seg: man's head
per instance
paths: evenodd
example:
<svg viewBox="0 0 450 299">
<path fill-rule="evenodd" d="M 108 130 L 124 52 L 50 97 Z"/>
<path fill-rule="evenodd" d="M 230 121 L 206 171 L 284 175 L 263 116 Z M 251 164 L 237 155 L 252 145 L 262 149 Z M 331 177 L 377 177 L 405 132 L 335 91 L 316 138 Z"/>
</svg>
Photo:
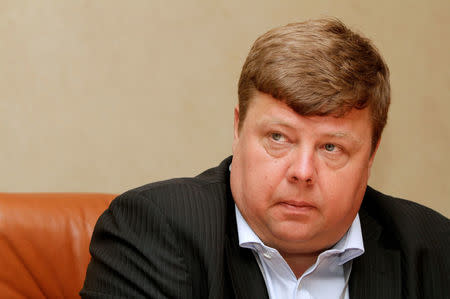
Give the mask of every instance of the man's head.
<svg viewBox="0 0 450 299">
<path fill-rule="evenodd" d="M 239 84 L 239 106 L 235 108 L 235 124 L 230 182 L 233 197 L 241 213 L 250 226 L 266 245 L 277 248 L 283 255 L 319 252 L 331 246 L 341 238 L 350 226 L 362 202 L 379 138 L 385 123 L 390 99 L 389 92 L 388 70 L 381 57 L 367 40 L 353 33 L 338 21 L 320 20 L 289 25 L 269 31 L 256 41 L 244 65 Z"/>
<path fill-rule="evenodd" d="M 308 116 L 315 115 L 322 116 L 327 115 L 342 116 L 353 108 L 360 109 L 369 107 L 373 129 L 372 149 L 374 150 L 386 123 L 390 99 L 389 71 L 381 56 L 369 40 L 353 32 L 337 19 L 321 19 L 298 23 L 290 24 L 270 30 L 256 40 L 244 64 L 239 82 L 238 92 L 239 96 L 240 126 L 244 123 L 247 110 L 256 91 L 263 92 L 285 103 L 300 115 Z"/>
</svg>

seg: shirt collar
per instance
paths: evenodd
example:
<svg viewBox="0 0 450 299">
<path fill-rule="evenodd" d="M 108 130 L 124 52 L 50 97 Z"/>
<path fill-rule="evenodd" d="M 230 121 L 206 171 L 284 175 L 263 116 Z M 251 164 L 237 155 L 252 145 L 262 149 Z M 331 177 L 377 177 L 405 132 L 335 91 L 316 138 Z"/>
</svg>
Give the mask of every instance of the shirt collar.
<svg viewBox="0 0 450 299">
<path fill-rule="evenodd" d="M 359 214 L 357 214 L 350 227 L 344 236 L 331 248 L 322 253 L 323 254 L 339 255 L 338 264 L 342 265 L 351 260 L 363 254 L 364 252 L 364 247 L 359 216 Z M 239 242 L 240 247 L 248 248 L 257 250 L 258 247 L 265 246 L 261 240 L 251 228 L 243 217 L 235 203 L 235 210 L 238 234 Z"/>
<path fill-rule="evenodd" d="M 250 227 L 240 212 L 236 204 L 235 205 L 235 209 L 237 226 L 239 241 L 239 245 L 242 247 L 249 248 L 253 248 L 255 244 L 258 244 L 263 245 L 263 243 L 253 230 Z"/>
</svg>

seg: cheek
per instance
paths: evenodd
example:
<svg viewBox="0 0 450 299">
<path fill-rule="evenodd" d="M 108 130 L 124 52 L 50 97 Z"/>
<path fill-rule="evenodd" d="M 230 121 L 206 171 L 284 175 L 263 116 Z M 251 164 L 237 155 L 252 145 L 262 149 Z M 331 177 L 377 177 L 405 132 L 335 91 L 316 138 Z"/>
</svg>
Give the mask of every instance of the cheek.
<svg viewBox="0 0 450 299">
<path fill-rule="evenodd" d="M 277 188 L 282 180 L 281 170 L 278 169 L 279 165 L 269 160 L 269 161 L 264 158 L 253 153 L 245 159 L 245 163 L 243 163 L 243 173 L 241 182 L 242 190 L 245 200 L 249 204 L 251 204 L 254 209 L 262 210 L 270 206 Z"/>
<path fill-rule="evenodd" d="M 272 177 L 273 179 L 273 173 L 271 173 L 274 168 L 273 166 L 273 162 L 262 147 L 258 144 L 257 140 L 243 144 L 243 147 L 240 152 L 242 160 L 242 166 L 245 173 L 244 178 L 258 185 L 269 184 Z"/>
<path fill-rule="evenodd" d="M 326 175 L 322 176 L 319 185 L 328 213 L 334 214 L 345 213 L 350 211 L 354 211 L 358 209 L 365 191 L 367 185 L 368 173 L 368 167 L 360 167 L 358 168 L 348 168 L 341 171 L 333 172 L 328 172 Z"/>
<path fill-rule="evenodd" d="M 245 171 L 243 178 L 243 184 L 244 192 L 249 198 L 247 199 L 257 202 L 263 202 L 267 201 L 267 198 L 270 198 L 274 188 L 276 184 L 274 180 L 275 176 L 271 175 L 271 173 L 259 163 L 253 163 L 248 165 L 248 167 Z"/>
<path fill-rule="evenodd" d="M 285 175 L 285 162 L 281 159 L 276 159 L 267 154 L 267 153 L 256 138 L 247 137 L 240 139 L 240 143 L 235 148 L 234 162 L 238 166 L 236 170 L 240 178 L 236 178 L 236 182 L 240 187 L 241 203 L 254 212 L 259 211 L 262 213 L 264 209 L 270 206 L 277 189 L 282 182 Z"/>
</svg>

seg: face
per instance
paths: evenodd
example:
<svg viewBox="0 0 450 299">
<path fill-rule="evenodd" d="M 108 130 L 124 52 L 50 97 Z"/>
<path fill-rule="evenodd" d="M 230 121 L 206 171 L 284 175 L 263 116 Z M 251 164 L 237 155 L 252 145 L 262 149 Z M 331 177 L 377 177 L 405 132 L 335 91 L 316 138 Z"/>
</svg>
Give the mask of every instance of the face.
<svg viewBox="0 0 450 299">
<path fill-rule="evenodd" d="M 352 110 L 343 117 L 338 118 L 331 116 L 301 116 L 286 105 L 266 94 L 257 93 L 250 104 L 244 123 L 239 131 L 239 110 L 235 108 L 233 155 L 230 177 L 231 190 L 235 201 L 245 220 L 265 244 L 277 249 L 282 253 L 297 254 L 319 252 L 334 245 L 347 231 L 358 211 L 364 195 L 374 155 L 371 151 L 372 128 L 368 109 Z"/>
</svg>

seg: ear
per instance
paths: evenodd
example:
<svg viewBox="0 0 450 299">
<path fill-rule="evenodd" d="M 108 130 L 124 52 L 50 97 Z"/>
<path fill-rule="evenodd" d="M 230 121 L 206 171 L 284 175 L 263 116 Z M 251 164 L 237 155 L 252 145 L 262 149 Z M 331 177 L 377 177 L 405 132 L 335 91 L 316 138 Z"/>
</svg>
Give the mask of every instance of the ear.
<svg viewBox="0 0 450 299">
<path fill-rule="evenodd" d="M 373 164 L 375 156 L 379 147 L 381 141 L 381 137 L 380 136 L 379 140 L 378 140 L 375 148 L 371 154 L 370 159 L 369 157 L 368 172 L 369 172 L 368 174 L 370 177 L 371 168 Z"/>
<path fill-rule="evenodd" d="M 237 104 L 234 109 L 234 132 L 232 148 L 233 154 L 235 151 L 236 147 L 239 140 L 239 107 Z"/>
</svg>

